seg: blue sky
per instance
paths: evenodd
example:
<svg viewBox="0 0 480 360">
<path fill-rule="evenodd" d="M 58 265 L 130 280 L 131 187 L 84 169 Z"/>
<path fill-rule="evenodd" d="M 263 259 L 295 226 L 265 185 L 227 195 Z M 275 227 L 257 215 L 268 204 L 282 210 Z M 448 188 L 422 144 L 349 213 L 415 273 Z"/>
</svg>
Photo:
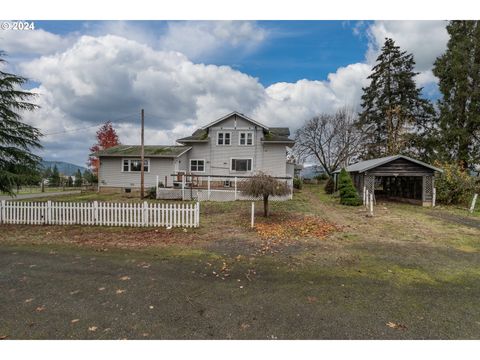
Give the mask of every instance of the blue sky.
<svg viewBox="0 0 480 360">
<path fill-rule="evenodd" d="M 269 31 L 269 41 L 258 48 L 254 52 L 242 53 L 236 51 L 217 54 L 213 57 L 208 56 L 199 60 L 218 65 L 228 65 L 259 79 L 262 84 L 266 86 L 276 82 L 294 82 L 301 79 L 325 79 L 328 74 L 335 71 L 338 67 L 362 61 L 368 46 L 367 36 L 356 35 L 353 30 L 356 25 L 357 21 L 259 21 L 258 25 Z M 67 35 L 72 33 L 91 34 L 98 34 L 104 21 L 62 21 L 35 21 L 36 27 L 60 35 Z M 160 36 L 166 31 L 166 21 L 130 21 L 132 25 L 147 29 L 153 34 Z"/>
<path fill-rule="evenodd" d="M 431 71 L 435 58 L 444 52 L 448 38 L 444 21 L 35 21 L 36 31 L 0 31 L 0 47 L 8 53 L 9 69 L 30 78 L 29 87 L 40 96 L 36 100 L 41 109 L 24 115 L 24 120 L 37 127 L 45 134 L 41 156 L 48 160 L 62 160 L 84 165 L 89 152 L 88 148 L 94 143 L 96 127 L 106 120 L 112 120 L 123 144 L 138 144 L 139 127 L 137 114 L 144 107 L 146 114 L 146 144 L 174 144 L 176 139 L 189 135 L 198 127 L 232 111 L 240 111 L 267 125 L 289 127 L 292 133 L 308 119 L 323 112 L 330 113 L 345 105 L 359 111 L 362 88 L 368 85 L 368 77 L 385 37 L 392 37 L 401 48 L 413 54 L 417 63 L 417 85 L 425 88 L 425 94 L 432 99 L 438 97 L 437 82 Z"/>
</svg>

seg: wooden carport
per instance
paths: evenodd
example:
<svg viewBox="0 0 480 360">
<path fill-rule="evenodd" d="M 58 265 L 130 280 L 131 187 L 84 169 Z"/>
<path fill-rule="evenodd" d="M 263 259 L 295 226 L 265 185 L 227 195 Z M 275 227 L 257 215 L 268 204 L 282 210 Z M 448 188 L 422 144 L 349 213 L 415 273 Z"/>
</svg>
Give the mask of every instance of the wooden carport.
<svg viewBox="0 0 480 360">
<path fill-rule="evenodd" d="M 352 177 L 355 186 L 360 195 L 366 190 L 377 199 L 382 198 L 389 200 L 393 200 L 418 204 L 425 206 L 431 206 L 432 204 L 434 189 L 434 180 L 436 172 L 443 172 L 442 170 L 431 165 L 403 155 L 391 156 L 363 161 L 349 166 L 345 169 Z M 337 181 L 339 171 L 335 172 L 335 185 Z"/>
</svg>

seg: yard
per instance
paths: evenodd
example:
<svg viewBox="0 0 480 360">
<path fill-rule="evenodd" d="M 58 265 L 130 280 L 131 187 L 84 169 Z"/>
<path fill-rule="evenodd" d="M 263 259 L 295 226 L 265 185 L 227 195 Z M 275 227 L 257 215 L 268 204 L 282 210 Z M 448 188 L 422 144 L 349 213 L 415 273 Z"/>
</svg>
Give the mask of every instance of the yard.
<svg viewBox="0 0 480 360">
<path fill-rule="evenodd" d="M 250 230 L 249 202 L 201 203 L 200 229 L 110 228 L 106 227 L 1 225 L 0 241 L 0 339 L 78 339 L 363 339 L 479 339 L 480 334 L 480 221 L 478 214 L 469 216 L 457 209 L 432 209 L 392 203 L 377 204 L 374 218 L 368 218 L 362 207 L 343 207 L 324 193 L 322 186 L 308 185 L 290 201 L 271 203 L 272 217 L 267 220 L 260 218 L 261 206 L 257 204 L 257 230 Z M 56 200 L 119 200 L 118 195 L 81 194 L 65 196 Z"/>
</svg>

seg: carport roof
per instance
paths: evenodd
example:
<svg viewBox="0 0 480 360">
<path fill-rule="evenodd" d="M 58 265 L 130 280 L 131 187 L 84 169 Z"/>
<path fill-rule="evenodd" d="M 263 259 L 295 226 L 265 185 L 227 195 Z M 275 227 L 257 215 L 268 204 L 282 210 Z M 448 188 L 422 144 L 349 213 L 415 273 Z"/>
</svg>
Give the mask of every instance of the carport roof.
<svg viewBox="0 0 480 360">
<path fill-rule="evenodd" d="M 443 170 L 435 167 L 431 165 L 404 155 L 395 155 L 379 158 L 363 161 L 347 166 L 346 169 L 347 172 L 357 172 L 361 173 L 377 167 L 398 159 L 404 159 L 406 160 L 439 172 L 443 172 Z M 333 173 L 339 173 L 341 170 L 337 170 Z"/>
</svg>

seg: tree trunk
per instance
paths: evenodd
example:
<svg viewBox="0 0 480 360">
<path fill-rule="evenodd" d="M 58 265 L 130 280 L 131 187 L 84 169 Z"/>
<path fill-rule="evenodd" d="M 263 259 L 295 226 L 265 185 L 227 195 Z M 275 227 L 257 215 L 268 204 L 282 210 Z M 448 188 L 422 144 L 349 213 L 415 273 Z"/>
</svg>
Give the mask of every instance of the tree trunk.
<svg viewBox="0 0 480 360">
<path fill-rule="evenodd" d="M 269 213 L 269 207 L 268 200 L 269 196 L 268 195 L 264 195 L 263 197 L 264 209 L 264 217 L 268 217 Z"/>
</svg>

